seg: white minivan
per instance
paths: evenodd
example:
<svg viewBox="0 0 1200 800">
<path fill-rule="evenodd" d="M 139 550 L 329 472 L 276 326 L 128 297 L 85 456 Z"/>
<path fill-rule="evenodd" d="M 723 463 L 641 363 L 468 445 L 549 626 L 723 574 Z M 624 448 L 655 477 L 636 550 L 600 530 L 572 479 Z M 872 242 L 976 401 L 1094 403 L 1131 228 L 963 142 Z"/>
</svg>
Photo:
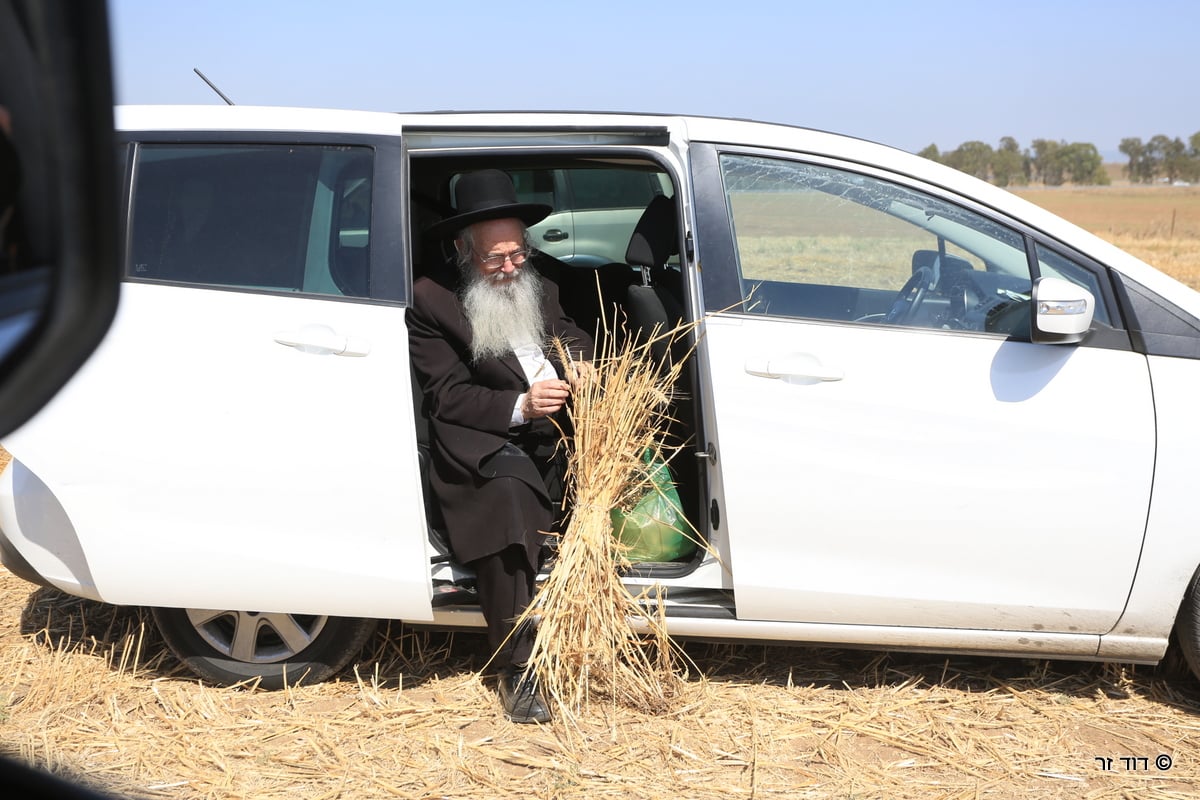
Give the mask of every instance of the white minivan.
<svg viewBox="0 0 1200 800">
<path fill-rule="evenodd" d="M 405 316 L 414 277 L 445 256 L 420 231 L 452 210 L 450 188 L 461 173 L 487 166 L 508 171 L 524 198 L 553 203 L 556 214 L 532 232 L 570 313 L 589 330 L 619 306 L 635 326 L 694 319 L 696 344 L 674 412 L 683 449 L 670 465 L 689 520 L 710 547 L 634 565 L 627 582 L 668 587 L 666 617 L 673 635 L 1150 663 L 1163 658 L 1173 628 L 1194 670 L 1200 667 L 1196 454 L 1200 446 L 1200 295 L 1107 243 L 1001 189 L 896 149 L 838 135 L 754 122 L 671 116 L 549 113 L 415 114 L 208 106 L 118 108 L 125 277 L 118 316 L 94 357 L 38 416 L 2 442 L 14 457 L 0 478 L 0 554 L 14 574 L 96 601 L 151 607 L 169 647 L 200 676 L 224 684 L 259 677 L 265 687 L 327 678 L 350 662 L 380 618 L 443 626 L 481 626 L 470 575 L 450 553 L 424 494 L 425 417 L 411 380 Z"/>
</svg>

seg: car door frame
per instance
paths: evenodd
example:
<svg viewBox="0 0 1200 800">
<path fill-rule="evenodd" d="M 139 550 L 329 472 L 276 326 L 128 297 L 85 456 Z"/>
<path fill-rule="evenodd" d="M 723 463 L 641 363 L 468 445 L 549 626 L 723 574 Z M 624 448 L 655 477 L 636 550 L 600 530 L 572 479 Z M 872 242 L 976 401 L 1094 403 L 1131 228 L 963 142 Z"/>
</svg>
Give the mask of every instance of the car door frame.
<svg viewBox="0 0 1200 800">
<path fill-rule="evenodd" d="M 698 326 L 702 317 L 698 270 L 691 243 L 692 195 L 688 165 L 688 138 L 686 128 L 673 119 L 665 118 L 646 124 L 611 126 L 590 133 L 552 123 L 517 125 L 495 129 L 496 143 L 503 145 L 502 157 L 519 160 L 528 157 L 545 157 L 552 163 L 559 157 L 631 157 L 657 162 L 674 185 L 680 234 L 684 314 Z M 674 589 L 726 589 L 730 588 L 724 533 L 719 515 L 710 513 L 711 485 L 718 471 L 708 468 L 707 443 L 710 439 L 703 414 L 696 413 L 695 438 L 677 457 L 676 466 L 696 482 L 698 499 L 695 514 L 699 534 L 710 540 L 711 552 L 704 550 L 696 563 L 661 565 L 631 570 L 626 581 L 638 587 L 652 581 Z M 461 126 L 448 122 L 444 125 L 425 125 L 406 129 L 405 144 L 410 158 L 461 158 L 476 161 L 492 144 L 475 129 L 470 137 L 463 135 Z M 457 625 L 462 613 L 453 609 L 439 609 L 434 612 L 440 622 Z M 698 387 L 704 384 L 693 364 L 691 372 Z"/>
</svg>

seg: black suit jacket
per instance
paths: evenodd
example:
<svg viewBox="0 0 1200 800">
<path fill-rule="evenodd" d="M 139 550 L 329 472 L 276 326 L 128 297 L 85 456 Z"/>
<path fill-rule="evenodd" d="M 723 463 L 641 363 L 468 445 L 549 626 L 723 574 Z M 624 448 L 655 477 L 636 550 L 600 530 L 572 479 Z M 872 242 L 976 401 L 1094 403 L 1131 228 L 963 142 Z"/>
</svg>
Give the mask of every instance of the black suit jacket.
<svg viewBox="0 0 1200 800">
<path fill-rule="evenodd" d="M 449 267 L 414 282 L 412 304 L 406 315 L 410 339 L 410 356 L 430 413 L 432 471 L 429 482 L 439 502 L 454 553 L 460 561 L 470 561 L 495 552 L 510 544 L 522 544 L 535 553 L 541 538 L 530 536 L 540 530 L 550 530 L 554 517 L 544 483 L 532 461 L 493 457 L 507 444 L 516 441 L 524 445 L 538 440 L 553 442 L 559 433 L 552 423 L 542 418 L 512 431 L 509 426 L 516 398 L 530 387 L 518 360 L 513 354 L 472 363 L 470 355 L 471 330 L 458 295 L 457 269 Z M 543 283 L 543 310 L 549 337 L 558 337 L 569 343 L 573 358 L 592 359 L 592 339 L 562 311 L 556 283 L 542 276 L 539 256 L 531 261 Z M 547 352 L 562 375 L 566 372 L 554 353 Z"/>
</svg>

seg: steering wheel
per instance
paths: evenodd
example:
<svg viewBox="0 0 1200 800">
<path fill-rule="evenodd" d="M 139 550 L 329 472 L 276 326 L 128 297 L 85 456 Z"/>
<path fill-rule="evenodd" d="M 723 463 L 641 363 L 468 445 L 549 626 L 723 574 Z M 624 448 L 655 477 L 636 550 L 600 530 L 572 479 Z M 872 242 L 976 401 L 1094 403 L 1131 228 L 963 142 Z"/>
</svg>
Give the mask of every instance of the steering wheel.
<svg viewBox="0 0 1200 800">
<path fill-rule="evenodd" d="M 933 276 L 933 271 L 928 267 L 920 267 L 910 277 L 898 293 L 891 307 L 884 317 L 884 322 L 888 324 L 905 324 L 914 318 L 917 310 L 927 295 Z"/>
</svg>

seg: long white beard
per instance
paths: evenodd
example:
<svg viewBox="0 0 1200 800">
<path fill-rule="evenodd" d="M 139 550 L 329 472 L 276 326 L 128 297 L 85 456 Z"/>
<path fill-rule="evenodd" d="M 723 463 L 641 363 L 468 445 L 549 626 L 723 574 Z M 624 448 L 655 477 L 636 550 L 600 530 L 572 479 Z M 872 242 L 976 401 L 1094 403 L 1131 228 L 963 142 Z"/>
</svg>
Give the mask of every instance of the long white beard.
<svg viewBox="0 0 1200 800">
<path fill-rule="evenodd" d="M 513 277 L 501 280 L 489 279 L 472 269 L 462 294 L 463 307 L 472 330 L 471 354 L 474 361 L 511 354 L 515 345 L 534 343 L 542 345 L 545 334 L 545 325 L 542 313 L 542 287 L 537 273 L 529 269 L 518 269 Z"/>
</svg>

